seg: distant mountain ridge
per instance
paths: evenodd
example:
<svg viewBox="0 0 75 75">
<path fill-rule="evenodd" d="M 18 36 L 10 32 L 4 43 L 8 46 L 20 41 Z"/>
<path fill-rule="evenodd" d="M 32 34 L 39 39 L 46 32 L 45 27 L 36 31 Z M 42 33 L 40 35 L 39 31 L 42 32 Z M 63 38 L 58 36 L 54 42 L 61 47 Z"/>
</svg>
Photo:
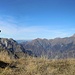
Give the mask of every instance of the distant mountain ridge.
<svg viewBox="0 0 75 75">
<path fill-rule="evenodd" d="M 28 40 L 15 40 L 19 43 L 26 42 Z"/>
<path fill-rule="evenodd" d="M 75 34 L 74 34 L 70 37 L 75 37 Z"/>
<path fill-rule="evenodd" d="M 43 55 L 48 57 L 49 58 L 75 58 L 75 33 L 74 35 L 70 37 L 61 38 L 49 39 L 51 40 L 46 39 L 42 39 L 38 38 L 31 41 L 21 43 L 22 46 L 27 50 L 32 51 L 35 55 L 39 56 Z"/>
<path fill-rule="evenodd" d="M 53 58 L 57 59 L 64 58 L 75 58 L 75 33 L 73 36 L 69 37 L 62 38 L 48 39 L 50 40 L 46 39 L 43 39 L 39 38 L 29 41 L 24 41 L 19 43 L 12 39 L 4 38 L 0 38 L 0 54 L 2 51 L 8 53 L 8 55 L 12 58 L 18 58 L 26 56 L 24 55 L 38 56 L 36 57 L 44 56 L 48 58 L 54 59 Z"/>
</svg>

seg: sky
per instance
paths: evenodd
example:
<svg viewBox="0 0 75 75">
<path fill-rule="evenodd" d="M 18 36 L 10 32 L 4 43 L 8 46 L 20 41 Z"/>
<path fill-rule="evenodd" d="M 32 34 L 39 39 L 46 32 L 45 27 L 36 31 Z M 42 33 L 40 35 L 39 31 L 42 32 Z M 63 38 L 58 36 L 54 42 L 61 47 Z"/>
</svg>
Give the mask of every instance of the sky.
<svg viewBox="0 0 75 75">
<path fill-rule="evenodd" d="M 64 38 L 62 37 L 68 37 L 74 34 L 75 32 L 75 0 L 0 0 L 0 29 L 2 32 L 0 33 L 0 37 L 3 38 L 12 38 L 18 40 L 29 40 L 39 38 L 43 38 L 50 39 L 58 37 Z"/>
</svg>

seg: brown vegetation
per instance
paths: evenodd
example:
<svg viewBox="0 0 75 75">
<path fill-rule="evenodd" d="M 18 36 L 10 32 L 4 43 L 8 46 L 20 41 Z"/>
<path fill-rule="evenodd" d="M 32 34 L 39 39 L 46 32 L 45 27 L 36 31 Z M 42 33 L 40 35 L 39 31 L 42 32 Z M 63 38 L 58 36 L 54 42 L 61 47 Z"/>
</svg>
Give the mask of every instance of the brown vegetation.
<svg viewBox="0 0 75 75">
<path fill-rule="evenodd" d="M 39 58 L 29 57 L 29 56 L 25 58 L 22 58 L 10 61 L 8 66 L 4 67 L 6 68 L 1 68 L 0 66 L 0 75 L 75 75 L 75 59 L 62 59 L 58 60 L 57 58 L 57 60 L 53 59 L 52 60 L 46 59 L 42 57 L 43 58 Z M 3 61 L 3 62 L 7 62 L 5 61 L 7 60 Z"/>
</svg>

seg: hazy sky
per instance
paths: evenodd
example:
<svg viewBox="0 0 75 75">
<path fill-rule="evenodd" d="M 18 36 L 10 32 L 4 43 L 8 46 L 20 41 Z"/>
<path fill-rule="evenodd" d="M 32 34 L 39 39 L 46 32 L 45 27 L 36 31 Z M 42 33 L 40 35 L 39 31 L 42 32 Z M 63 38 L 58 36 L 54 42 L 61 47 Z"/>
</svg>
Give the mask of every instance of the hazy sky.
<svg viewBox="0 0 75 75">
<path fill-rule="evenodd" d="M 69 36 L 75 33 L 75 0 L 0 0 L 0 29 L 3 31 L 0 33 L 0 37 L 4 37 L 18 39 L 26 39 L 43 38 L 49 38 L 47 39 L 58 37 L 64 37 Z"/>
</svg>

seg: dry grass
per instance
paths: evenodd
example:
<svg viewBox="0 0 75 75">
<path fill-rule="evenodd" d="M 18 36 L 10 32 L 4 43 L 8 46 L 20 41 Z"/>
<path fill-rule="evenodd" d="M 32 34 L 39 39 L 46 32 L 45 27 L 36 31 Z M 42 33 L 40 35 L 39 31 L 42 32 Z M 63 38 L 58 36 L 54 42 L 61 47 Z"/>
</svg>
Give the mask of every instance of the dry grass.
<svg viewBox="0 0 75 75">
<path fill-rule="evenodd" d="M 68 59 L 54 60 L 50 60 L 43 58 L 39 58 L 29 57 L 28 55 L 28 57 L 15 60 L 12 60 L 12 62 L 9 62 L 10 65 L 4 68 L 0 68 L 0 75 L 75 75 L 75 59 Z M 6 62 L 5 60 L 4 62 Z"/>
<path fill-rule="evenodd" d="M 12 61 L 10 56 L 7 51 L 1 51 L 0 54 L 0 61 L 4 61 L 10 63 Z"/>
</svg>

